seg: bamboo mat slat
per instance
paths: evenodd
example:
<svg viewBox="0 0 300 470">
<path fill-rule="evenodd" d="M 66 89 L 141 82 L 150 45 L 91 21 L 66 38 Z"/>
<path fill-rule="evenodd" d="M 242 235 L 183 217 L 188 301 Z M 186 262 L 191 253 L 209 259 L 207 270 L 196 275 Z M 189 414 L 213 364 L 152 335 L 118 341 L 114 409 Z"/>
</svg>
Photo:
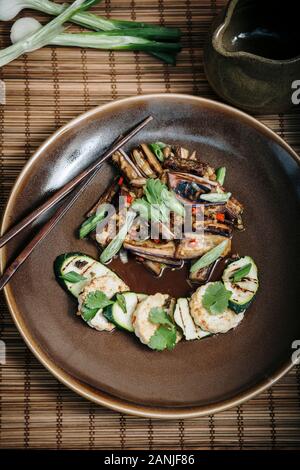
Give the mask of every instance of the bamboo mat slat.
<svg viewBox="0 0 300 470">
<path fill-rule="evenodd" d="M 122 415 L 87 402 L 57 382 L 38 362 L 28 350 L 11 320 L 3 295 L 0 295 L 0 339 L 6 342 L 8 363 L 0 368 L 0 448 L 97 449 L 291 449 L 300 448 L 300 371 L 299 366 L 270 389 L 242 406 L 213 416 L 175 421 L 145 419 Z M 179 57 L 177 67 L 169 67 L 142 53 L 115 53 L 86 50 L 48 47 L 17 60 L 0 70 L 0 79 L 5 81 L 7 92 L 7 104 L 0 107 L 0 210 L 2 214 L 12 185 L 26 162 L 41 143 L 59 127 L 82 112 L 114 99 L 143 93 L 170 92 L 194 94 L 216 99 L 205 78 L 202 59 L 203 44 L 212 19 L 225 4 L 225 0 L 107 0 L 93 9 L 98 13 L 110 17 L 173 25 L 182 28 L 184 49 Z M 259 117 L 263 122 L 288 141 L 296 150 L 300 152 L 300 113 Z M 8 46 L 10 24 L 1 23 L 0 28 L 0 47 Z M 43 21 L 46 17 L 36 13 L 35 17 Z"/>
</svg>

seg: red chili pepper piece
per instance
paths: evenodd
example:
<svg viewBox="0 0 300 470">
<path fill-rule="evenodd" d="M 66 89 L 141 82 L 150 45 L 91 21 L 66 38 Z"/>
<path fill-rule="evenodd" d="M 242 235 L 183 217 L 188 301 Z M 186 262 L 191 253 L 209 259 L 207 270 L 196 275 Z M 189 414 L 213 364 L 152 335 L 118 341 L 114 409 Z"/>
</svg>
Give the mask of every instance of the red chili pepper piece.
<svg viewBox="0 0 300 470">
<path fill-rule="evenodd" d="M 121 186 L 122 185 L 124 181 L 124 177 L 122 176 L 121 176 L 118 181 L 118 185 Z"/>
<path fill-rule="evenodd" d="M 216 215 L 216 219 L 220 222 L 224 222 L 225 218 L 225 217 L 224 213 L 217 213 Z"/>
</svg>

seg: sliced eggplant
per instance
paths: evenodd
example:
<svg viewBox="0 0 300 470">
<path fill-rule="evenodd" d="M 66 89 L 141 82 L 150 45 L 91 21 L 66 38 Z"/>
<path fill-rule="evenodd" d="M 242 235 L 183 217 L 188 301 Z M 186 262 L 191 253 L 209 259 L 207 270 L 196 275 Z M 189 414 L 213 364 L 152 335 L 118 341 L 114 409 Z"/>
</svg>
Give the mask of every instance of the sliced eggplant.
<svg viewBox="0 0 300 470">
<path fill-rule="evenodd" d="M 252 258 L 248 256 L 246 256 L 230 263 L 223 273 L 222 279 L 227 290 L 232 291 L 232 296 L 229 302 L 229 307 L 237 313 L 241 313 L 249 307 L 255 296 L 259 286 L 257 267 Z M 239 280 L 235 282 L 234 277 L 242 268 L 251 264 L 251 268 L 249 273 Z"/>
<path fill-rule="evenodd" d="M 180 158 L 171 154 L 164 162 L 164 167 L 175 171 L 191 173 L 200 176 L 205 177 L 211 180 L 216 180 L 215 170 L 209 165 L 198 160 Z"/>
<path fill-rule="evenodd" d="M 163 172 L 163 169 L 157 158 L 153 152 L 151 150 L 147 144 L 141 144 L 141 148 L 148 162 L 154 171 L 159 175 Z"/>
<path fill-rule="evenodd" d="M 139 169 L 143 174 L 145 176 L 148 178 L 155 178 L 155 176 L 156 176 L 148 162 L 142 152 L 141 152 L 138 148 L 133 150 L 132 155 L 133 159 L 135 163 Z"/>
<path fill-rule="evenodd" d="M 63 254 L 57 257 L 54 263 L 54 269 L 57 280 L 63 288 L 77 298 L 84 288 L 86 284 L 94 278 L 103 276 L 112 273 L 112 271 L 102 264 L 89 256 L 78 252 L 71 252 L 69 253 Z M 63 278 L 65 274 L 70 272 L 75 272 L 84 278 L 82 281 L 72 283 L 67 281 Z"/>
<path fill-rule="evenodd" d="M 189 150 L 186 149 L 186 148 L 178 146 L 175 146 L 173 150 L 175 157 L 176 157 L 180 159 L 188 159 L 189 157 Z"/>
<path fill-rule="evenodd" d="M 232 224 L 225 222 L 219 222 L 214 218 L 206 218 L 198 217 L 193 220 L 193 230 L 199 233 L 203 233 L 204 232 L 218 235 L 230 238 L 232 236 L 233 228 Z"/>
<path fill-rule="evenodd" d="M 145 260 L 149 260 L 157 263 L 161 263 L 167 265 L 167 266 L 179 269 L 183 266 L 184 262 L 183 260 L 179 260 L 174 258 L 162 257 L 156 255 L 152 255 L 143 253 L 143 255 L 133 250 L 131 250 L 132 253 L 137 256 L 142 256 Z"/>
<path fill-rule="evenodd" d="M 136 171 L 132 165 L 127 161 L 123 154 L 119 151 L 112 156 L 112 160 L 116 166 L 120 169 L 126 178 L 130 181 L 138 178 L 142 175 L 137 171 Z"/>
<path fill-rule="evenodd" d="M 177 301 L 174 313 L 174 319 L 176 323 L 181 329 L 186 340 L 192 340 L 201 339 L 205 337 L 210 336 L 210 333 L 203 330 L 195 324 L 193 319 L 190 314 L 189 304 L 188 299 L 184 298 L 179 298 Z"/>
<path fill-rule="evenodd" d="M 138 168 L 132 160 L 128 155 L 123 149 L 119 149 L 119 151 L 122 156 L 126 162 L 136 173 L 140 177 L 144 176 L 143 175 L 139 168 Z M 130 182 L 132 181 L 131 179 Z"/>
<path fill-rule="evenodd" d="M 209 193 L 215 187 L 215 183 L 205 178 L 198 176 L 180 172 L 168 172 L 168 183 L 170 188 L 176 193 L 177 197 L 181 199 L 188 204 L 203 203 L 203 202 L 200 198 L 201 194 Z"/>
<path fill-rule="evenodd" d="M 143 177 L 139 177 L 139 178 L 134 179 L 130 182 L 132 186 L 139 188 L 143 187 L 143 185 L 144 187 L 147 181 L 147 179 Z M 143 193 L 140 193 L 142 194 L 138 197 L 141 197 Z"/>
<path fill-rule="evenodd" d="M 137 260 L 142 263 L 145 267 L 147 269 L 153 274 L 158 277 L 162 275 L 163 271 L 164 271 L 165 265 L 158 262 L 152 261 L 148 259 L 137 257 Z"/>
<path fill-rule="evenodd" d="M 176 249 L 175 257 L 179 259 L 193 259 L 201 256 L 225 240 L 228 240 L 228 249 L 224 256 L 231 251 L 231 239 L 223 236 L 209 233 L 197 234 L 193 234 L 187 235 L 181 240 Z"/>
<path fill-rule="evenodd" d="M 145 255 L 156 256 L 163 258 L 174 258 L 175 252 L 175 243 L 172 241 L 166 242 L 156 243 L 150 240 L 140 241 L 130 240 L 127 238 L 124 243 L 124 248 L 133 251 L 141 256 Z"/>
<path fill-rule="evenodd" d="M 244 228 L 243 219 L 242 221 L 242 216 L 244 208 L 242 204 L 235 198 L 231 196 L 231 198 L 227 201 L 226 206 L 226 210 L 229 217 L 233 219 L 235 227 L 239 230 L 243 230 Z"/>
</svg>

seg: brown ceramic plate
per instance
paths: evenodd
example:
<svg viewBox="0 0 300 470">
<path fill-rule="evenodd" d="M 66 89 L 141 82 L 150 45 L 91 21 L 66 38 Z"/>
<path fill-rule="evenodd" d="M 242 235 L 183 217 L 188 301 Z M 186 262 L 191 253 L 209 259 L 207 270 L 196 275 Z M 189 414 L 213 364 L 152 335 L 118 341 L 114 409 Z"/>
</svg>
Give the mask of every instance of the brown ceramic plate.
<svg viewBox="0 0 300 470">
<path fill-rule="evenodd" d="M 274 382 L 291 367 L 292 342 L 300 336 L 300 318 L 298 310 L 299 267 L 296 262 L 299 249 L 299 196 L 296 191 L 299 166 L 299 158 L 285 142 L 257 121 L 239 111 L 216 102 L 188 96 L 170 94 L 134 97 L 99 107 L 73 121 L 55 134 L 38 150 L 24 169 L 13 190 L 4 217 L 3 230 L 25 214 L 97 157 L 108 144 L 138 121 L 150 114 L 156 119 L 132 142 L 161 140 L 181 144 L 197 150 L 213 166 L 226 165 L 228 172 L 226 185 L 245 205 L 246 232 L 234 234 L 234 247 L 237 252 L 254 257 L 259 269 L 260 289 L 256 299 L 238 328 L 226 334 L 194 342 L 180 342 L 173 352 L 156 353 L 140 344 L 135 337 L 122 332 L 100 333 L 87 327 L 75 314 L 76 304 L 56 283 L 53 272 L 53 262 L 57 255 L 71 251 L 81 251 L 97 258 L 97 248 L 89 241 L 78 241 L 76 231 L 86 212 L 109 182 L 113 174 L 113 168 L 107 163 L 91 187 L 17 273 L 6 289 L 6 296 L 13 317 L 24 339 L 41 362 L 64 383 L 81 394 L 99 403 L 125 412 L 154 417 L 183 417 L 210 413 L 229 407 L 249 398 Z M 184 279 L 175 273 L 158 280 L 146 273 L 139 264 L 114 267 L 133 290 L 151 293 L 158 291 L 178 296 L 188 291 Z M 29 230 L 2 251 L 2 264 L 13 256 L 33 233 Z"/>
</svg>

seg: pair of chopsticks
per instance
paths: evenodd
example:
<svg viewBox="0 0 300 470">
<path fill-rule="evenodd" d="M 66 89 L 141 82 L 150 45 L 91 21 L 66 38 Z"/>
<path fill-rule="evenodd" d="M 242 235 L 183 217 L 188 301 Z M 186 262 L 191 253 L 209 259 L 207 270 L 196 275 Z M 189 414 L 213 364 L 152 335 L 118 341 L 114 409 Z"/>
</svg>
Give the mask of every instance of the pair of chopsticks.
<svg viewBox="0 0 300 470">
<path fill-rule="evenodd" d="M 109 159 L 112 155 L 127 143 L 149 123 L 153 120 L 153 116 L 149 116 L 136 126 L 129 132 L 125 136 L 120 138 L 111 145 L 98 160 L 86 169 L 56 192 L 44 203 L 6 232 L 0 239 L 0 248 L 22 231 L 41 215 L 67 197 L 67 200 L 63 202 L 52 217 L 45 224 L 31 240 L 12 263 L 4 272 L 0 279 L 0 292 L 3 288 L 40 243 L 52 230 L 64 216 L 84 191 L 96 175 L 104 162 Z"/>
</svg>

